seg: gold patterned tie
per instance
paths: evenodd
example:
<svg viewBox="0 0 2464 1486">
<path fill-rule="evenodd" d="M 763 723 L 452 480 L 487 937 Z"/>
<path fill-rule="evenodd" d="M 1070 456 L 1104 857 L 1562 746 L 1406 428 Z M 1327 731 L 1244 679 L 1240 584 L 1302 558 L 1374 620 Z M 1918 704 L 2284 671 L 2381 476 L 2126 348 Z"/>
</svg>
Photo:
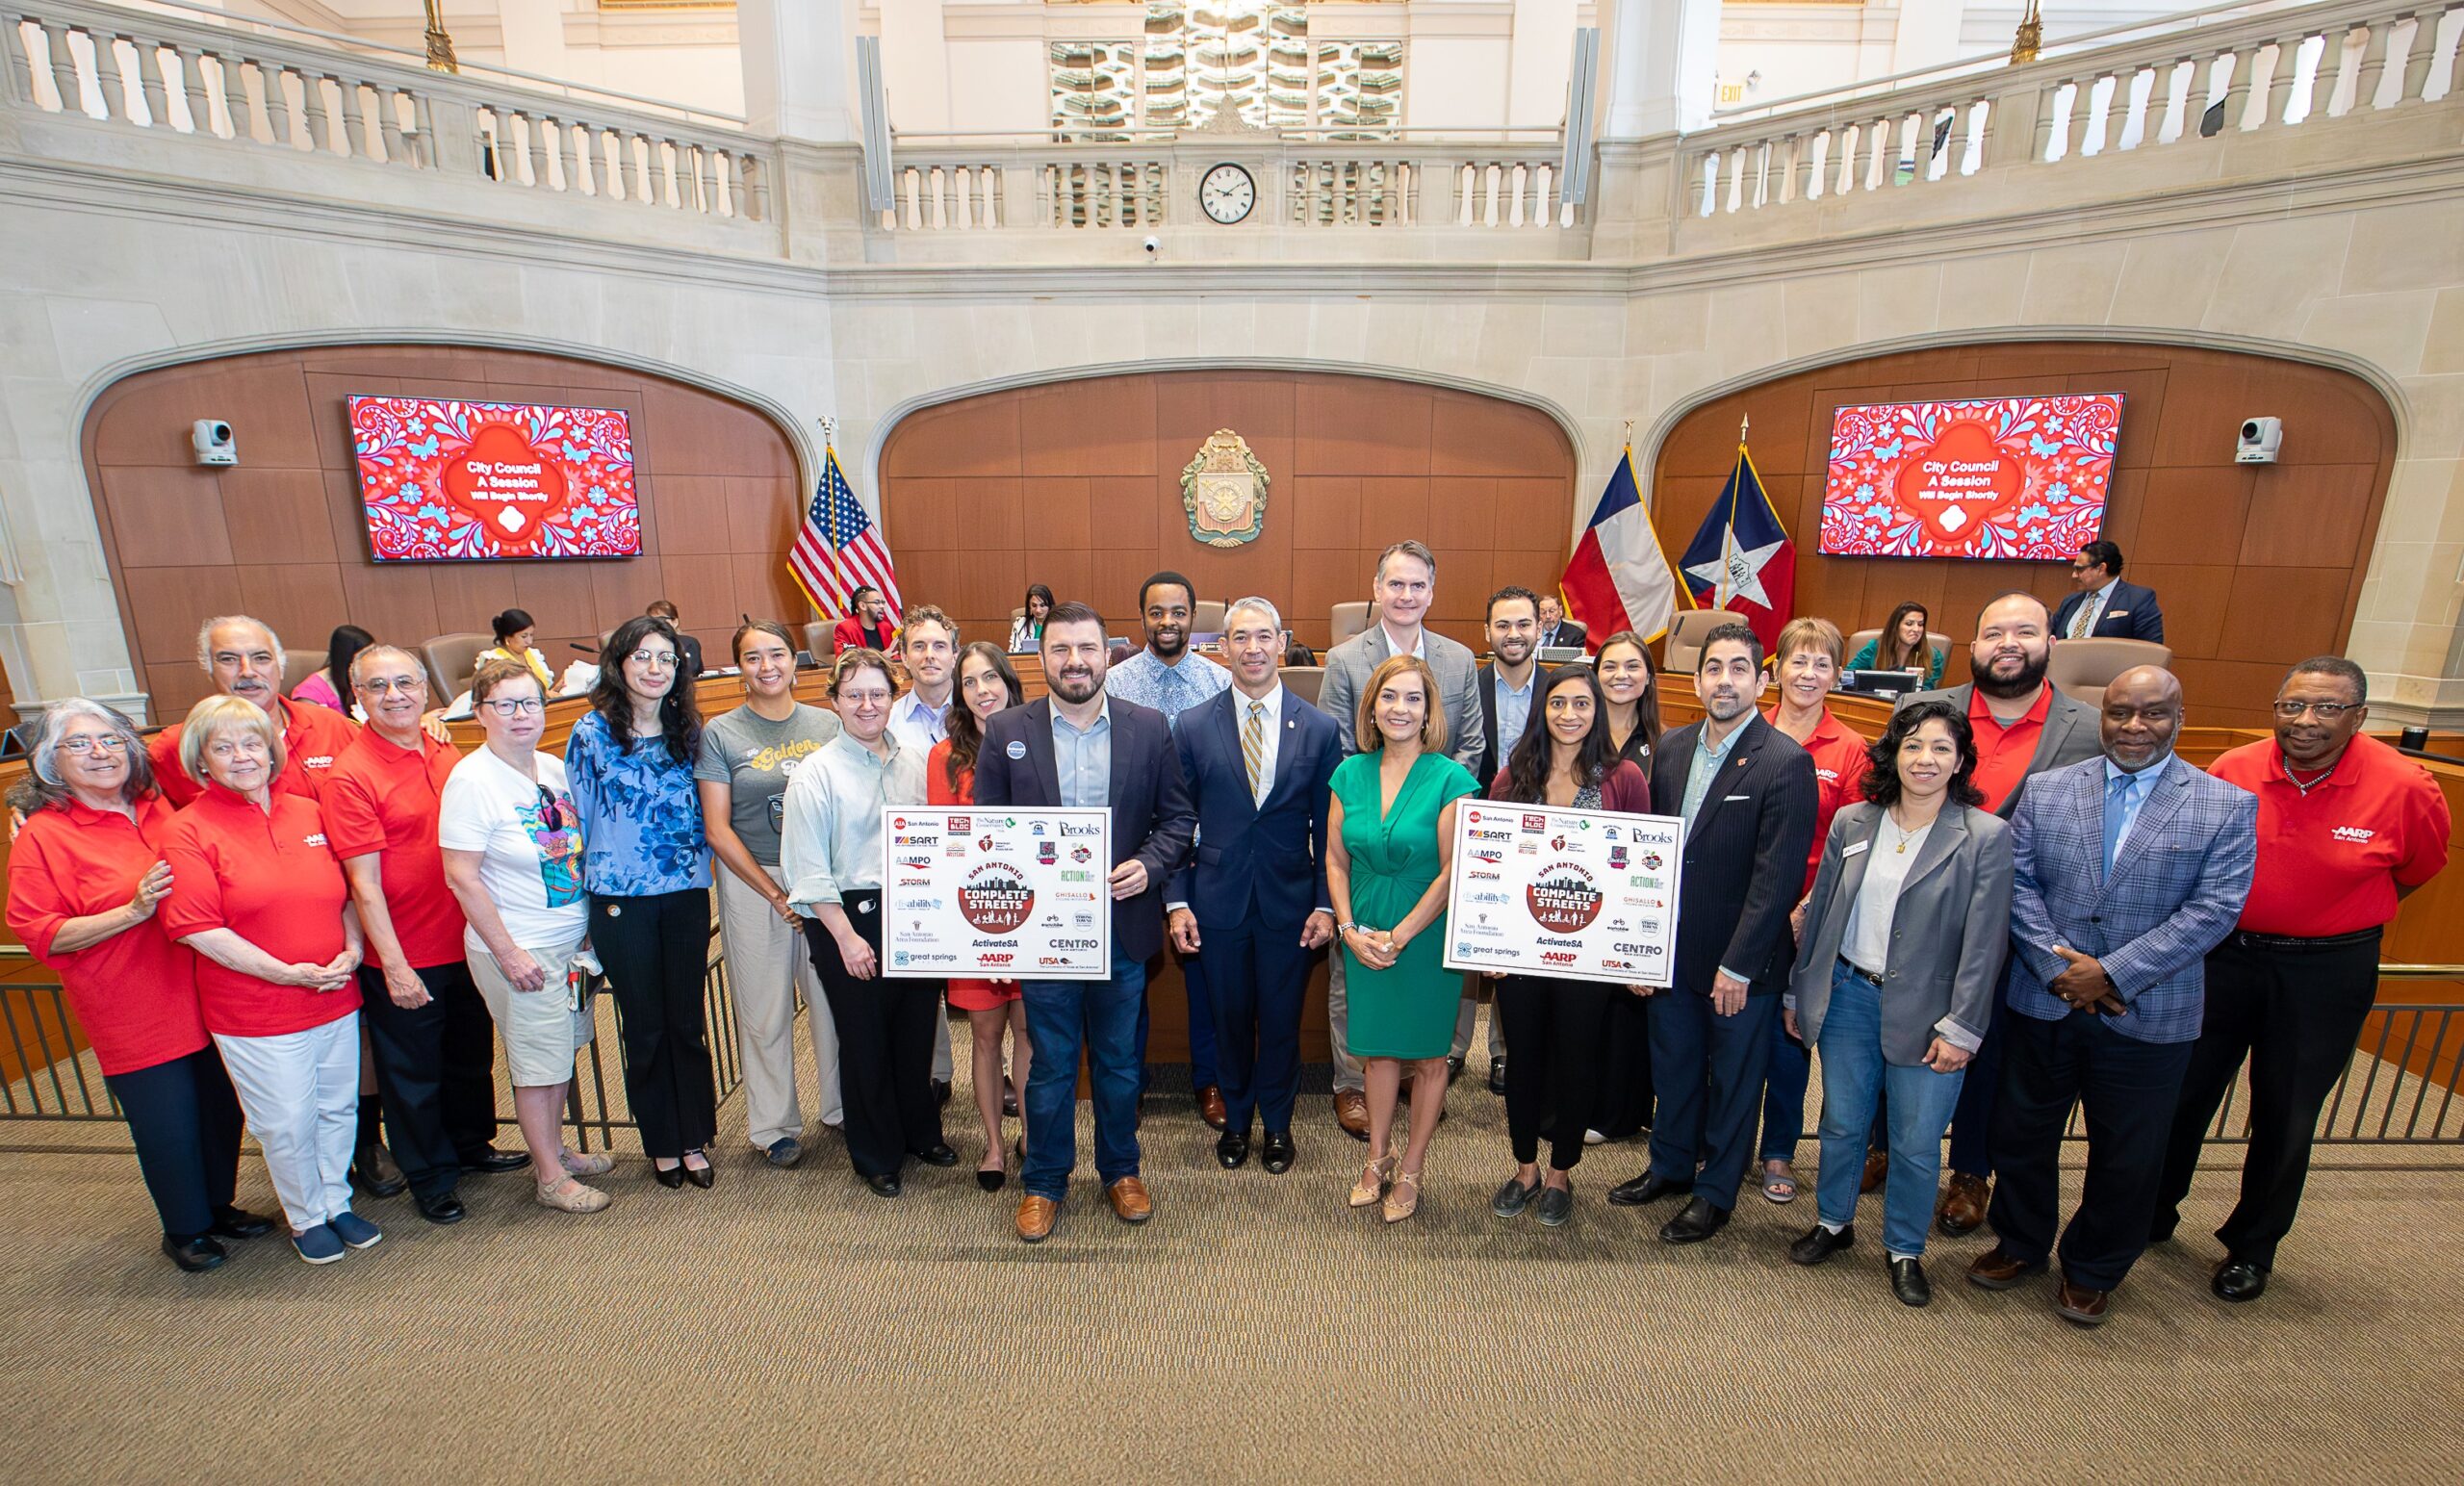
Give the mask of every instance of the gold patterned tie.
<svg viewBox="0 0 2464 1486">
<path fill-rule="evenodd" d="M 1243 730 L 1243 747 L 1250 792 L 1254 802 L 1259 793 L 1263 756 L 1263 702 L 1253 700 L 1248 703 L 1248 715 Z"/>
<path fill-rule="evenodd" d="M 2082 639 L 2088 637 L 2097 604 L 2094 595 L 2084 600 L 2074 615 L 2067 637 L 2071 639 Z"/>
</svg>

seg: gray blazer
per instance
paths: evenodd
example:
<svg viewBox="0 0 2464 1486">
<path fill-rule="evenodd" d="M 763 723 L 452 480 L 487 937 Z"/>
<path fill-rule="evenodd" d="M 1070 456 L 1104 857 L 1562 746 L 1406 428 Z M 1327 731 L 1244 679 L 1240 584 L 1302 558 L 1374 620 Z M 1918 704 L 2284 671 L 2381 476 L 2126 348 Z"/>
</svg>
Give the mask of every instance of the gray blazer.
<svg viewBox="0 0 2464 1486">
<path fill-rule="evenodd" d="M 2008 824 L 1972 807 L 1945 805 L 1904 883 L 1893 918 L 1882 1006 L 1882 1051 L 1888 1063 L 1920 1063 L 1933 1036 L 1972 1052 L 1980 1046 L 2007 952 L 2015 860 Z M 1815 882 L 1784 1006 L 1794 1008 L 1803 1038 L 1810 1046 L 1818 1040 L 1836 962 L 1886 807 L 1861 801 L 1841 808 L 1835 817 Z"/>
<path fill-rule="evenodd" d="M 1448 728 L 1448 750 L 1452 757 L 1477 778 L 1484 748 L 1477 667 L 1474 653 L 1460 643 L 1424 628 L 1423 653 L 1437 680 Z M 1325 655 L 1319 705 L 1337 722 L 1344 756 L 1357 752 L 1356 729 L 1359 701 L 1376 668 L 1394 653 L 1382 628 L 1373 617 L 1368 630 L 1330 649 Z"/>
<path fill-rule="evenodd" d="M 2052 698 L 2037 749 L 2024 773 L 2023 779 L 2099 756 L 2102 751 L 2097 711 L 2077 702 L 2047 681 Z M 1950 688 L 1904 694 L 1896 705 L 1900 709 L 1923 701 L 1944 701 L 1964 714 L 1970 705 L 1974 687 L 1972 682 Z M 2024 789 L 2014 789 L 1994 813 L 2008 820 Z"/>
</svg>

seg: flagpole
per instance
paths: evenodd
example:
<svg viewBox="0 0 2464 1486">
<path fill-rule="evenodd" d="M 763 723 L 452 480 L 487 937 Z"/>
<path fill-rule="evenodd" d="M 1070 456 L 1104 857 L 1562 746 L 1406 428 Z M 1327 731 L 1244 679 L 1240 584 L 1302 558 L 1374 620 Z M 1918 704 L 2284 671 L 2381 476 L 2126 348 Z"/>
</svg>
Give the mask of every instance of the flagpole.
<svg viewBox="0 0 2464 1486">
<path fill-rule="evenodd" d="M 837 421 L 833 415 L 822 415 L 817 420 L 822 426 L 825 442 L 825 465 L 822 477 L 825 528 L 831 549 L 831 560 L 837 592 L 843 596 L 848 590 L 835 522 L 834 494 L 832 488 L 831 472 L 834 464 L 834 436 Z M 847 606 L 842 599 L 838 604 L 843 616 Z"/>
</svg>

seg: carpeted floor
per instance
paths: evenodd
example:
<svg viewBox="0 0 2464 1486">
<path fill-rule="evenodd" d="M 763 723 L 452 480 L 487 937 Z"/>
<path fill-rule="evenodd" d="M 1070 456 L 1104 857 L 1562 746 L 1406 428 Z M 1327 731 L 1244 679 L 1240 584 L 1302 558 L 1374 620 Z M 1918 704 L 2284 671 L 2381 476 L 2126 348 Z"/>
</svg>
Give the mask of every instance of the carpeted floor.
<svg viewBox="0 0 2464 1486">
<path fill-rule="evenodd" d="M 1986 1236 L 1936 1243 L 1936 1305 L 1911 1312 L 1889 1298 L 1874 1242 L 1813 1272 L 1788 1267 L 1784 1246 L 1811 1219 L 1811 1195 L 1778 1209 L 1750 1194 L 1719 1240 L 1680 1251 L 1651 1238 L 1663 1217 L 1606 1208 L 1604 1189 L 1640 1167 L 1635 1147 L 1597 1148 L 1577 1173 L 1578 1217 L 1560 1231 L 1491 1217 L 1486 1197 L 1506 1168 L 1502 1115 L 1476 1066 L 1451 1094 L 1420 1217 L 1390 1229 L 1343 1206 L 1363 1148 L 1334 1131 L 1322 1097 L 1305 1103 L 1294 1173 L 1221 1172 L 1185 1098 L 1153 1102 L 1143 1139 L 1158 1217 L 1134 1231 L 1104 1211 L 1085 1171 L 1051 1243 L 1029 1249 L 1009 1229 L 1016 1188 L 987 1197 L 967 1172 L 982 1145 L 962 1089 L 950 1127 L 962 1167 L 912 1175 L 904 1200 L 881 1201 L 856 1186 L 832 1137 L 789 1174 L 731 1144 L 714 1191 L 661 1190 L 637 1156 L 620 1164 L 607 1213 L 572 1218 L 531 1205 L 526 1174 L 468 1180 L 472 1219 L 450 1230 L 421 1223 L 405 1199 L 362 1205 L 388 1232 L 374 1250 L 313 1270 L 274 1237 L 245 1244 L 220 1272 L 188 1278 L 160 1259 L 132 1159 L 16 1127 L 0 1158 L 0 1223 L 13 1259 L 0 1284 L 10 1480 L 437 1479 L 1298 1480 L 1440 1478 L 2042 1481 L 2455 1480 L 2464 1169 L 2330 1155 L 2268 1296 L 2229 1309 L 2205 1291 L 2230 1175 L 2202 1175 L 2179 1241 L 2143 1261 L 2100 1332 L 2060 1322 L 2042 1286 L 1992 1296 L 1959 1279 Z M 243 1202 L 275 1208 L 253 1153 L 243 1167 Z"/>
</svg>

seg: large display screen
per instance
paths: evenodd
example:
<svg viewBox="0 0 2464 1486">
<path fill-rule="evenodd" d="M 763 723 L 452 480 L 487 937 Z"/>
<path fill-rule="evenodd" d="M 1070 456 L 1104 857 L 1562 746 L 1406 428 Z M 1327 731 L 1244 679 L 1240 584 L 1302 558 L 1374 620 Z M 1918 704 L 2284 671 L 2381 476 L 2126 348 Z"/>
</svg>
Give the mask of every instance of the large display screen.
<svg viewBox="0 0 2464 1486">
<path fill-rule="evenodd" d="M 400 397 L 354 396 L 347 398 L 364 510 L 372 554 L 378 561 L 414 561 L 630 557 L 641 551 L 632 446 L 627 413 L 616 410 Z"/>
<path fill-rule="evenodd" d="M 2111 481 L 2123 403 L 2121 394 L 2067 394 L 1972 400 L 1912 402 L 1842 407 L 1835 414 L 1821 523 L 1820 552 L 1833 555 L 2066 560 L 2098 537 Z"/>
</svg>

